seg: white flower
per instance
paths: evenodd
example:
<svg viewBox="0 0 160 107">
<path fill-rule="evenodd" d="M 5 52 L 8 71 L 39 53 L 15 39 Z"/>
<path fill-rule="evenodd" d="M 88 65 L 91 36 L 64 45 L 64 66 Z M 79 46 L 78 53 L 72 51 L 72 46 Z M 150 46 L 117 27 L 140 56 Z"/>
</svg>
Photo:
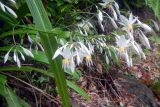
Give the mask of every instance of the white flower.
<svg viewBox="0 0 160 107">
<path fill-rule="evenodd" d="M 79 61 L 80 60 L 81 63 L 84 58 L 86 62 L 87 67 L 88 66 L 91 66 L 93 64 L 91 54 L 92 54 L 94 50 L 93 51 L 93 47 L 89 42 L 88 44 L 89 48 L 86 47 L 82 42 L 78 42 L 79 46 L 80 45 L 76 50 L 76 52 L 77 56 L 76 54 L 77 58 L 77 64 Z M 80 59 L 78 59 L 79 57 Z"/>
<path fill-rule="evenodd" d="M 8 52 L 5 54 L 4 59 L 4 63 L 6 63 L 9 57 L 10 51 L 11 51 L 13 47 L 11 48 L 10 48 Z"/>
<path fill-rule="evenodd" d="M 109 59 L 106 53 L 105 54 L 105 60 L 108 65 L 109 63 Z"/>
<path fill-rule="evenodd" d="M 134 42 L 139 51 L 139 55 L 141 59 L 141 57 L 144 59 L 146 59 L 146 57 L 141 47 L 138 43 Z"/>
<path fill-rule="evenodd" d="M 125 16 L 121 15 L 120 16 L 120 22 L 119 23 L 124 26 L 123 27 L 122 29 L 128 32 L 134 33 L 133 32 L 133 24 L 136 22 L 137 18 L 134 18 L 132 14 L 131 12 L 128 20 Z"/>
<path fill-rule="evenodd" d="M 107 5 L 112 12 L 115 20 L 119 19 L 118 18 L 118 15 L 120 15 L 119 7 L 117 3 L 113 0 L 102 0 L 103 2 L 104 3 L 99 3 L 104 9 L 105 7 L 106 9 Z"/>
<path fill-rule="evenodd" d="M 24 53 L 28 56 L 32 57 L 33 59 L 34 56 L 31 51 L 21 46 L 20 46 Z"/>
<path fill-rule="evenodd" d="M 131 42 L 131 48 L 130 48 L 133 53 L 133 51 L 140 56 L 140 51 L 138 47 L 137 46 L 135 41 L 131 41 L 130 44 Z"/>
<path fill-rule="evenodd" d="M 147 47 L 149 49 L 151 49 L 151 47 L 148 39 L 145 35 L 140 29 L 139 32 L 140 39 L 143 45 Z"/>
<path fill-rule="evenodd" d="M 75 68 L 74 58 L 73 60 L 74 55 L 72 51 L 71 53 L 71 49 L 68 47 L 68 44 L 65 45 L 57 49 L 52 59 L 54 59 L 59 55 L 61 55 L 63 58 L 62 62 L 62 66 L 65 70 L 66 68 L 72 70 L 70 71 L 74 72 Z"/>
<path fill-rule="evenodd" d="M 127 64 L 127 66 L 131 67 L 132 65 L 132 58 L 130 57 L 129 56 L 127 52 L 127 50 L 125 53 L 121 54 L 122 58 L 123 56 Z"/>
<path fill-rule="evenodd" d="M 43 52 L 44 50 L 44 49 L 40 42 L 39 43 L 40 39 L 38 35 L 36 35 L 36 37 L 32 39 L 27 33 L 28 37 L 28 41 L 32 44 L 30 44 L 30 52 L 31 50 L 32 45 L 34 45 L 36 51 L 40 48 Z"/>
<path fill-rule="evenodd" d="M 62 55 L 64 59 L 62 60 L 63 66 L 63 68 L 67 68 L 70 69 L 73 73 L 75 69 L 75 64 L 73 58 L 74 55 L 73 54 L 70 49 L 71 48 L 65 47 L 67 48 L 64 48 L 60 54 L 61 55 Z"/>
<path fill-rule="evenodd" d="M 17 50 L 15 48 L 14 53 L 14 54 L 13 58 L 15 62 L 16 62 L 18 67 L 19 67 L 20 69 L 21 65 L 20 61 L 18 57 Z"/>
<path fill-rule="evenodd" d="M 153 31 L 151 27 L 146 24 L 142 22 L 140 22 L 137 18 L 138 25 L 143 28 L 146 32 L 152 32 Z"/>
<path fill-rule="evenodd" d="M 116 43 L 119 48 L 118 49 L 120 56 L 126 60 L 124 61 L 128 64 L 126 65 L 130 67 L 131 65 L 132 67 L 132 59 L 128 54 L 127 49 L 130 45 L 130 41 L 131 43 L 130 39 L 127 40 L 124 35 L 118 36 L 117 34 L 116 37 Z"/>
<path fill-rule="evenodd" d="M 8 59 L 9 55 L 11 51 L 13 49 L 13 47 L 15 48 L 13 53 L 13 60 L 14 60 L 14 62 L 16 62 L 18 67 L 21 67 L 21 63 L 19 57 L 18 56 L 19 53 L 23 61 L 25 61 L 25 58 L 22 52 L 21 52 L 23 50 L 24 53 L 29 56 L 34 57 L 33 54 L 27 49 L 21 46 L 18 47 L 16 46 L 14 46 L 10 48 L 9 51 L 5 54 L 5 56 L 4 56 L 4 63 L 6 63 Z M 19 47 L 21 47 L 19 48 Z M 20 48 L 21 48 L 21 49 Z M 20 49 L 20 50 L 19 49 Z"/>
<path fill-rule="evenodd" d="M 103 33 L 104 31 L 104 27 L 102 23 L 103 19 L 103 15 L 101 11 L 99 9 L 98 11 L 97 17 L 98 19 L 98 24 L 99 24 L 102 31 Z"/>
<path fill-rule="evenodd" d="M 119 52 L 122 53 L 126 51 L 127 47 L 129 47 L 130 39 L 127 40 L 124 35 L 118 36 L 117 34 L 116 37 L 116 43 L 119 48 Z"/>
<path fill-rule="evenodd" d="M 89 32 L 91 27 L 92 29 L 93 27 L 93 26 L 89 21 L 85 21 L 83 20 L 82 22 L 77 24 L 79 30 L 82 35 L 88 36 L 88 33 L 86 32 Z"/>
</svg>

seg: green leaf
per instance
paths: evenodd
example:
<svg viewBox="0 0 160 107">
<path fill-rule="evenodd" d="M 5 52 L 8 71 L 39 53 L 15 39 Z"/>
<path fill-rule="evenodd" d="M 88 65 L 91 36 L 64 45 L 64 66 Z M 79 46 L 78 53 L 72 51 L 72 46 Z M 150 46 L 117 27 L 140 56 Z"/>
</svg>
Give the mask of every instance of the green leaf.
<svg viewBox="0 0 160 107">
<path fill-rule="evenodd" d="M 61 28 L 55 28 L 51 30 L 53 31 L 52 32 L 58 36 L 56 37 L 62 38 L 66 38 L 70 37 L 71 33 L 72 32 L 62 30 Z"/>
<path fill-rule="evenodd" d="M 9 36 L 13 36 L 13 34 L 16 35 L 26 34 L 27 33 L 32 34 L 36 34 L 37 32 L 37 31 L 29 29 L 20 28 L 15 30 L 14 29 L 14 33 L 13 30 L 6 32 L 2 33 L 0 36 L 0 38 L 3 38 Z"/>
<path fill-rule="evenodd" d="M 152 36 L 151 36 L 148 38 L 158 44 L 160 44 L 160 37 L 156 35 Z"/>
<path fill-rule="evenodd" d="M 67 81 L 68 86 L 73 89 L 82 96 L 87 99 L 90 99 L 90 97 L 83 89 L 78 86 L 73 82 L 69 81 Z"/>
<path fill-rule="evenodd" d="M 160 5 L 159 7 L 160 3 L 160 0 L 153 0 L 155 1 L 151 0 L 145 0 L 147 5 L 150 7 L 151 7 L 155 14 L 158 18 L 159 20 L 160 18 Z"/>
<path fill-rule="evenodd" d="M 40 51 L 32 50 L 33 56 L 34 54 L 34 59 L 41 62 L 48 64 L 49 64 L 48 60 L 44 52 L 42 51 Z"/>
<path fill-rule="evenodd" d="M 54 36 L 52 35 L 46 34 L 48 33 L 39 32 L 42 43 L 44 47 L 45 53 L 48 59 L 50 66 L 51 71 L 54 73 L 56 84 L 58 88 L 58 92 L 60 95 L 62 103 L 62 106 L 66 107 L 70 107 L 70 100 L 67 87 L 65 76 L 63 69 L 62 69 L 60 60 L 56 59 L 57 60 L 52 60 L 52 57 L 58 47 L 58 45 Z M 50 22 L 44 7 L 41 0 L 24 0 L 26 1 L 30 11 L 32 15 L 37 29 L 41 29 L 40 30 L 45 32 L 49 32 L 53 29 L 52 28 L 51 22 Z"/>
<path fill-rule="evenodd" d="M 1 74 L 0 75 L 0 95 L 1 95 L 6 99 L 8 106 L 9 107 L 22 107 L 22 105 L 18 97 L 18 96 L 12 91 L 13 90 L 6 86 L 7 83 L 6 76 L 5 76 Z M 23 104 L 26 103 L 24 104 L 29 106 L 23 106 L 26 107 L 31 107 L 24 101 L 23 100 Z"/>
</svg>

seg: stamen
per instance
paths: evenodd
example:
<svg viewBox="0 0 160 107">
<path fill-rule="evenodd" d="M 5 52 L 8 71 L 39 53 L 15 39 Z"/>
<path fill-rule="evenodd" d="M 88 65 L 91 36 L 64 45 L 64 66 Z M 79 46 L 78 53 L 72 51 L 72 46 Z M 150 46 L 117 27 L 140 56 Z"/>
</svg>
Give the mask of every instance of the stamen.
<svg viewBox="0 0 160 107">
<path fill-rule="evenodd" d="M 132 24 L 128 24 L 128 29 L 130 32 L 133 28 Z"/>
<path fill-rule="evenodd" d="M 91 61 L 92 60 L 91 55 L 88 55 L 85 57 L 86 61 Z"/>
<path fill-rule="evenodd" d="M 66 64 L 70 63 L 70 59 L 65 58 L 65 59 L 62 60 L 64 64 Z"/>
<path fill-rule="evenodd" d="M 124 51 L 125 53 L 126 48 L 124 47 L 119 47 L 119 51 L 123 53 Z"/>
<path fill-rule="evenodd" d="M 109 9 L 113 8 L 112 7 L 112 3 L 109 3 L 108 6 Z"/>
</svg>

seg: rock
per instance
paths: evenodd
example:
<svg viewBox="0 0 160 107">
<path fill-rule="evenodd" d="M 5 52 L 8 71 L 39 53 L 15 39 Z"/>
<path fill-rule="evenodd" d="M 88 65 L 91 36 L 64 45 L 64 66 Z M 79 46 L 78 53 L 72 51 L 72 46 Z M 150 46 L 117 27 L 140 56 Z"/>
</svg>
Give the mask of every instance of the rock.
<svg viewBox="0 0 160 107">
<path fill-rule="evenodd" d="M 157 105 L 153 94 L 151 90 L 145 85 L 141 83 L 134 78 L 132 78 L 128 76 L 121 73 L 116 73 L 111 77 L 113 77 L 113 81 L 116 88 L 117 88 L 117 92 L 118 92 L 122 100 L 123 105 L 127 106 L 128 107 L 128 106 L 139 107 L 157 107 Z"/>
</svg>

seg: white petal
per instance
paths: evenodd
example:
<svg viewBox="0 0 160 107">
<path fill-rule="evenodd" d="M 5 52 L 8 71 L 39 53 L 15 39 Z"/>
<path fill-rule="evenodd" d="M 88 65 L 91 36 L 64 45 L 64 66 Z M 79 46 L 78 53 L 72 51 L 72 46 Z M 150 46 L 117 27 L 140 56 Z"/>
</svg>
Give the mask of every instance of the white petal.
<svg viewBox="0 0 160 107">
<path fill-rule="evenodd" d="M 130 12 L 129 21 L 132 21 L 133 19 L 133 14 L 131 13 Z"/>
<path fill-rule="evenodd" d="M 14 4 L 16 4 L 15 0 L 8 0 Z"/>
<path fill-rule="evenodd" d="M 98 21 L 101 29 L 102 31 L 103 33 L 104 31 L 104 26 L 101 24 L 103 23 Z"/>
<path fill-rule="evenodd" d="M 20 69 L 21 65 L 21 64 L 19 59 L 17 55 L 17 64 Z"/>
<path fill-rule="evenodd" d="M 5 6 L 8 12 L 14 16 L 16 19 L 17 17 L 17 16 L 15 12 L 10 8 L 6 6 Z"/>
<path fill-rule="evenodd" d="M 27 49 L 21 46 L 21 47 L 25 54 L 32 57 L 33 58 L 34 57 L 30 50 Z"/>
<path fill-rule="evenodd" d="M 147 32 L 152 32 L 153 31 L 151 27 L 150 27 L 146 24 L 143 23 L 138 20 L 137 20 L 140 27 L 141 27 Z"/>
<path fill-rule="evenodd" d="M 119 5 L 114 1 L 114 4 L 117 9 L 119 9 Z"/>
<path fill-rule="evenodd" d="M 140 35 L 140 39 L 143 45 L 147 47 L 149 49 L 151 49 L 150 44 L 148 39 L 140 29 L 139 37 Z"/>
<path fill-rule="evenodd" d="M 131 44 L 137 54 L 139 55 L 140 53 L 137 47 L 134 43 L 135 42 L 131 42 Z"/>
<path fill-rule="evenodd" d="M 25 61 L 25 58 L 21 51 L 19 51 L 20 54 L 22 59 Z"/>
<path fill-rule="evenodd" d="M 17 61 L 17 56 L 16 51 L 15 49 L 13 58 L 16 63 Z"/>
<path fill-rule="evenodd" d="M 111 21 L 111 22 L 115 29 L 119 28 L 118 27 L 116 23 L 113 18 L 109 17 L 109 18 Z"/>
<path fill-rule="evenodd" d="M 126 25 L 128 25 L 129 21 L 125 16 L 121 15 L 120 14 L 120 18 L 121 22 L 125 24 Z"/>
<path fill-rule="evenodd" d="M 5 12 L 5 6 L 0 2 L 1 9 Z"/>
<path fill-rule="evenodd" d="M 30 37 L 29 35 L 28 38 L 28 39 L 30 43 L 33 43 L 33 41 Z"/>
<path fill-rule="evenodd" d="M 101 11 L 99 9 L 98 12 L 98 19 L 101 23 L 103 20 L 103 15 Z"/>
<path fill-rule="evenodd" d="M 8 59 L 10 51 L 12 50 L 12 48 L 5 54 L 4 59 L 4 63 L 6 63 Z"/>
<path fill-rule="evenodd" d="M 61 39 L 60 38 L 60 43 L 62 46 L 65 45 L 64 41 Z M 80 29 L 79 26 L 78 28 Z"/>
<path fill-rule="evenodd" d="M 141 58 L 146 59 L 146 57 L 140 45 L 135 42 L 135 44 L 139 51 L 141 56 L 139 57 L 143 57 Z"/>
<path fill-rule="evenodd" d="M 70 70 L 71 68 L 72 74 L 75 70 L 75 64 L 73 58 L 71 60 Z"/>
<path fill-rule="evenodd" d="M 87 54 L 91 54 L 90 53 L 89 49 L 83 44 L 84 43 L 78 42 L 80 45 L 83 50 L 84 48 L 84 52 L 87 52 Z"/>
<path fill-rule="evenodd" d="M 116 21 L 118 19 L 117 16 L 117 14 L 113 8 L 111 8 L 113 13 L 113 15 Z"/>
<path fill-rule="evenodd" d="M 127 65 L 128 66 L 130 67 L 130 62 L 129 57 L 127 52 L 125 52 L 124 55 Z"/>
<path fill-rule="evenodd" d="M 51 58 L 54 59 L 59 55 L 60 55 L 62 50 L 61 49 L 57 49 L 53 57 Z"/>
<path fill-rule="evenodd" d="M 107 64 L 109 64 L 109 59 L 107 55 L 105 55 L 105 59 Z"/>
<path fill-rule="evenodd" d="M 44 49 L 42 45 L 38 42 L 37 43 L 38 45 L 43 52 L 44 50 Z"/>
</svg>

